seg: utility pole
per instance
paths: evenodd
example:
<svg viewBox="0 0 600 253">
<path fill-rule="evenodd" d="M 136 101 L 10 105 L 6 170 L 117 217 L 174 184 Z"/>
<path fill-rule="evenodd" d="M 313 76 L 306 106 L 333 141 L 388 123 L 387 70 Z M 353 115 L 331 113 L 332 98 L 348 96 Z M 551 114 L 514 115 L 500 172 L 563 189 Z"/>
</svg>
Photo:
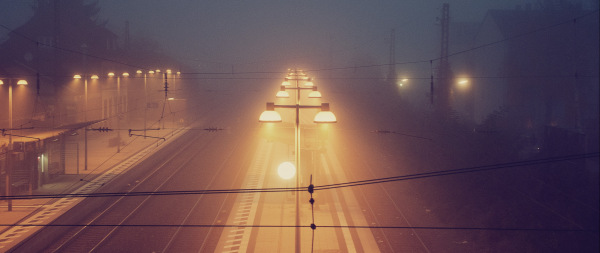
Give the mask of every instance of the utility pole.
<svg viewBox="0 0 600 253">
<path fill-rule="evenodd" d="M 87 65 L 87 46 L 88 45 L 84 44 L 82 45 L 83 53 L 84 77 L 84 95 L 85 99 L 84 116 L 84 121 L 87 122 L 88 100 L 88 86 L 87 88 L 88 83 L 87 76 L 88 72 Z M 84 129 L 84 170 L 88 171 L 87 170 L 88 166 L 88 145 L 87 126 L 85 126 Z M 78 161 L 78 165 L 79 167 L 79 163 Z M 79 159 L 79 154 L 78 157 Z"/>
<path fill-rule="evenodd" d="M 9 197 L 12 193 L 12 183 L 11 179 L 12 175 L 13 165 L 12 160 L 11 162 L 13 152 L 12 133 L 13 126 L 12 107 L 12 84 L 10 80 L 9 81 L 9 130 L 9 142 L 7 147 L 6 158 L 6 196 Z M 8 211 L 12 211 L 12 205 L 13 207 L 12 199 L 7 199 L 7 205 Z"/>
<path fill-rule="evenodd" d="M 437 111 L 442 113 L 447 116 L 449 115 L 451 109 L 450 98 L 450 86 L 452 74 L 448 60 L 449 49 L 449 4 L 444 2 L 442 10 L 442 18 L 440 19 L 441 31 L 441 53 L 439 66 L 438 71 L 438 88 L 436 89 L 437 93 L 437 103 L 435 103 Z"/>
<path fill-rule="evenodd" d="M 388 78 L 387 76 L 388 81 L 391 85 L 395 85 L 397 76 L 396 77 L 395 64 L 396 66 L 395 57 L 395 29 L 391 29 L 390 40 L 389 65 Z"/>
</svg>

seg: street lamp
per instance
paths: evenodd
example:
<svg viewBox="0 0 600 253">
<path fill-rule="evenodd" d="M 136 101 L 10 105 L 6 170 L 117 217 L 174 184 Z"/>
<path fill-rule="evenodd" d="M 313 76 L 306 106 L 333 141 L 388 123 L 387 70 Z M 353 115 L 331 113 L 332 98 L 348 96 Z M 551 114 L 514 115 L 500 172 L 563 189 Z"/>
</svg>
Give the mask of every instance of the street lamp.
<svg viewBox="0 0 600 253">
<path fill-rule="evenodd" d="M 317 86 L 313 86 L 312 90 L 309 94 L 308 97 L 311 98 L 320 98 L 322 97 L 320 92 L 317 90 Z"/>
<path fill-rule="evenodd" d="M 117 104 L 116 102 L 117 108 L 117 143 L 117 153 L 121 152 L 120 151 L 121 138 L 120 133 L 121 128 L 120 125 L 121 111 L 123 100 L 121 96 L 120 87 L 120 76 L 116 74 L 117 78 Z M 114 72 L 111 72 L 107 74 L 110 78 L 115 76 Z M 127 77 L 130 75 L 126 72 L 122 73 L 123 77 Z"/>
<path fill-rule="evenodd" d="M 288 162 L 284 162 L 278 166 L 278 174 L 281 178 L 285 179 L 289 179 L 293 177 L 294 176 L 296 172 L 296 168 L 295 167 L 292 163 Z"/>
<path fill-rule="evenodd" d="M 402 79 L 398 81 L 398 85 L 401 86 L 405 85 L 403 84 L 405 83 L 409 80 L 407 79 Z"/>
<path fill-rule="evenodd" d="M 147 86 L 147 75 L 148 74 L 144 73 L 144 135 L 144 140 L 146 137 L 146 135 L 147 113 L 148 106 L 147 101 L 147 96 L 146 92 Z M 137 70 L 136 72 L 137 74 L 141 74 L 144 72 L 141 70 Z M 149 71 L 149 73 L 154 73 L 153 71 Z"/>
<path fill-rule="evenodd" d="M 88 166 L 88 155 L 87 134 L 87 127 L 88 126 L 84 127 L 84 170 L 87 170 Z M 86 77 L 84 80 L 84 95 L 85 99 L 84 114 L 84 121 L 87 122 L 88 101 L 88 82 Z M 93 80 L 95 80 L 99 79 L 97 75 L 93 75 L 89 78 Z M 79 80 L 77 79 L 81 79 L 81 75 L 74 75 L 74 79 Z"/>
<path fill-rule="evenodd" d="M 289 98 L 289 93 L 286 91 L 284 90 L 286 89 L 284 85 L 282 85 L 279 92 L 276 95 L 277 98 Z"/>
<path fill-rule="evenodd" d="M 292 178 L 296 173 L 296 188 L 298 188 L 300 184 L 300 178 L 301 174 L 300 165 L 300 150 L 299 111 L 301 109 L 322 109 L 315 117 L 313 122 L 318 123 L 336 123 L 337 121 L 334 114 L 329 111 L 329 103 L 322 103 L 320 106 L 316 105 L 302 105 L 298 104 L 292 105 L 277 105 L 268 101 L 266 110 L 260 115 L 259 122 L 282 122 L 281 117 L 274 109 L 277 108 L 292 108 L 296 109 L 295 132 L 295 168 L 290 162 L 285 162 L 280 165 L 278 169 L 278 173 L 282 178 L 287 179 Z M 296 252 L 300 252 L 300 235 L 299 194 L 296 194 L 296 230 L 295 234 Z"/>
<path fill-rule="evenodd" d="M 312 83 L 312 78 L 309 78 L 307 82 L 306 81 L 305 86 L 310 87 L 314 86 L 313 81 Z"/>
<path fill-rule="evenodd" d="M 268 102 L 265 111 L 260 115 L 259 122 L 264 123 L 275 123 L 282 122 L 280 114 L 273 109 L 278 108 L 290 108 L 301 109 L 322 109 L 315 117 L 313 123 L 337 123 L 337 120 L 335 116 L 329 109 L 329 103 L 323 103 L 320 105 L 277 105 L 272 102 Z M 296 118 L 300 117 L 296 113 Z"/>
<path fill-rule="evenodd" d="M 12 142 L 13 118 L 13 113 L 12 106 L 13 108 L 12 89 L 12 83 L 10 79 L 8 80 L 9 96 L 9 143 L 7 148 L 6 157 L 7 166 L 6 171 L 6 196 L 10 196 L 12 188 L 11 182 L 12 166 L 10 159 L 12 155 L 12 151 L 13 147 Z M 12 199 L 9 198 L 7 203 L 8 211 L 12 211 Z M 22 79 L 17 81 L 17 85 L 26 85 L 28 84 L 26 80 Z M 0 85 L 3 85 L 5 83 L 0 79 Z"/>
<path fill-rule="evenodd" d="M 300 105 L 300 91 L 304 89 L 312 90 L 311 94 L 309 94 L 309 98 L 320 98 L 321 94 L 314 85 L 311 78 L 306 77 L 302 70 L 290 70 L 290 72 L 284 80 L 280 89 L 276 97 L 290 97 L 285 90 L 288 89 L 295 89 L 297 94 L 296 105 L 276 105 L 271 102 L 267 103 L 267 110 L 260 115 L 259 122 L 282 122 L 281 117 L 274 109 L 277 108 L 292 108 L 296 109 L 295 128 L 295 165 L 294 174 L 296 174 L 296 188 L 298 188 L 300 184 L 301 169 L 300 162 L 300 139 L 299 122 L 300 118 L 299 113 L 299 109 L 322 109 L 315 117 L 314 122 L 317 123 L 336 123 L 337 121 L 334 114 L 329 111 L 329 103 L 323 103 L 320 105 Z M 300 252 L 300 234 L 299 197 L 297 193 L 296 198 L 296 233 L 295 237 L 296 243 L 296 252 Z M 290 177 L 291 166 L 283 164 L 280 167 L 282 171 L 286 171 L 289 173 L 282 173 L 278 171 L 281 177 L 285 179 L 293 177 L 293 173 Z M 299 80 L 306 80 L 305 87 L 299 87 Z M 292 88 L 289 82 L 291 80 L 296 80 L 296 87 Z"/>
</svg>

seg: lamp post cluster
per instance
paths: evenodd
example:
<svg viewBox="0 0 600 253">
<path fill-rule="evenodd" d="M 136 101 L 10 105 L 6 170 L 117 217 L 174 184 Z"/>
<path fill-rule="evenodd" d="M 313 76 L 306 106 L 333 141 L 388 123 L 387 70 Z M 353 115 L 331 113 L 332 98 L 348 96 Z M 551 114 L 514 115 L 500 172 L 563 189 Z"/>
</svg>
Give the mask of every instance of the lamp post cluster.
<svg viewBox="0 0 600 253">
<path fill-rule="evenodd" d="M 27 81 L 22 79 L 7 79 L 9 92 L 8 93 L 9 97 L 8 101 L 9 105 L 9 141 L 7 149 L 6 158 L 6 171 L 5 175 L 6 185 L 6 194 L 8 197 L 11 193 L 11 179 L 12 169 L 10 161 L 12 155 L 13 145 L 12 141 L 13 119 L 13 95 L 12 97 L 13 82 L 16 81 L 16 85 L 28 85 Z M 12 200 L 8 199 L 7 207 L 8 211 L 12 211 Z M 0 78 L 0 85 L 4 85 L 4 81 Z"/>
<path fill-rule="evenodd" d="M 121 77 L 127 78 L 131 75 L 127 72 L 123 72 L 122 74 L 115 74 L 115 72 L 110 72 L 107 74 L 108 78 L 112 78 L 116 77 L 117 81 L 117 137 L 118 141 L 117 148 L 117 152 L 120 152 L 121 141 L 120 128 L 121 114 L 123 113 L 123 109 L 122 109 L 124 101 L 121 95 Z M 143 73 L 144 85 L 144 90 L 143 94 L 144 100 L 144 125 L 143 129 L 144 133 L 143 135 L 146 139 L 147 121 L 147 111 L 148 107 L 147 92 L 147 80 L 148 74 L 155 74 L 160 75 L 161 71 L 159 68 L 155 70 L 149 70 L 144 72 L 143 70 L 137 70 L 135 75 L 140 77 Z M 87 123 L 88 99 L 88 91 L 87 87 L 88 81 L 85 77 L 85 105 L 84 118 Z M 87 171 L 87 130 L 85 136 L 85 168 Z M 89 79 L 95 80 L 99 79 L 98 75 L 92 75 Z M 171 69 L 165 70 L 165 75 L 169 74 L 169 75 L 173 74 Z M 82 79 L 81 75 L 77 74 L 72 78 L 77 79 Z M 180 72 L 176 72 L 177 76 L 181 74 Z"/>
<path fill-rule="evenodd" d="M 321 103 L 321 105 L 300 105 L 300 90 L 311 90 L 308 98 L 321 98 L 321 94 L 314 85 L 311 78 L 307 78 L 303 71 L 299 70 L 293 70 L 288 75 L 282 84 L 276 97 L 281 98 L 290 98 L 286 90 L 291 89 L 296 90 L 297 97 L 294 105 L 277 105 L 271 101 L 266 104 L 266 110 L 260 115 L 259 122 L 270 123 L 283 122 L 281 117 L 275 108 L 286 108 L 295 109 L 296 113 L 294 130 L 295 134 L 295 146 L 294 144 L 295 165 L 288 162 L 282 163 L 278 168 L 278 174 L 284 179 L 289 179 L 295 176 L 296 189 L 300 187 L 301 166 L 300 165 L 300 131 L 299 127 L 300 115 L 300 109 L 320 109 L 320 112 L 315 115 L 314 123 L 337 123 L 336 117 L 329 109 L 329 103 Z M 296 244 L 295 251 L 300 253 L 300 233 L 299 194 L 296 194 L 296 222 L 295 240 Z M 291 87 L 290 81 L 296 81 L 295 87 Z M 299 81 L 304 81 L 304 87 L 299 86 Z"/>
<path fill-rule="evenodd" d="M 14 190 L 12 185 L 14 170 L 13 166 L 14 162 L 11 156 L 15 149 L 12 136 L 15 129 L 13 126 L 13 91 L 16 87 L 29 85 L 27 80 L 21 78 L 0 76 L 0 87 L 4 86 L 8 86 L 8 99 L 4 100 L 0 99 L 0 102 L 4 103 L 8 102 L 8 127 L 2 130 L 2 136 L 7 136 L 8 144 L 6 151 L 5 167 L 6 195 L 14 194 Z M 94 116 L 88 114 L 89 107 L 88 98 L 88 83 L 102 79 L 102 75 L 96 75 L 88 74 L 85 57 L 83 63 L 83 73 L 75 73 L 72 77 L 75 83 L 83 84 L 84 92 L 83 116 L 83 121 L 89 123 L 88 120 L 97 120 L 108 118 L 103 114 L 100 118 L 98 113 Z M 152 77 L 156 72 L 157 76 L 163 74 L 160 69 L 155 70 L 138 70 L 135 72 L 140 78 L 142 74 L 144 78 L 144 89 L 143 93 L 144 109 L 144 138 L 146 137 L 147 123 L 148 98 L 147 93 L 147 77 Z M 131 75 L 127 72 L 119 73 L 113 72 L 109 72 L 106 80 L 116 77 L 117 85 L 117 115 L 124 113 L 123 107 L 127 99 L 121 96 L 121 78 L 126 78 Z M 88 140 L 87 131 L 84 131 L 84 169 L 88 170 Z M 120 125 L 121 117 L 117 117 L 117 132 L 119 140 L 117 146 L 117 152 L 120 152 L 121 147 L 120 136 Z M 165 75 L 179 75 L 182 73 L 169 70 L 164 70 Z M 12 211 L 12 200 L 8 199 L 8 211 Z M 39 72 L 37 78 L 37 94 L 39 95 L 40 88 L 39 83 Z M 6 108 L 1 105 L 0 108 Z"/>
</svg>

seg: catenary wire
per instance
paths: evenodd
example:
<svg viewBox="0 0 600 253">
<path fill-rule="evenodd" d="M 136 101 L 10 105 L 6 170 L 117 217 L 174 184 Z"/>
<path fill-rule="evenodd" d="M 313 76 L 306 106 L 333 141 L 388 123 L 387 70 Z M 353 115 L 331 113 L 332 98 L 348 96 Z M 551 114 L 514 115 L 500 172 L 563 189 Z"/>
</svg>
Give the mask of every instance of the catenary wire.
<svg viewBox="0 0 600 253">
<path fill-rule="evenodd" d="M 226 225 L 204 224 L 120 224 L 0 224 L 0 226 L 38 227 L 156 227 L 160 228 L 167 227 L 198 228 L 264 228 L 311 228 L 310 225 L 237 225 Z M 324 225 L 317 228 L 343 228 L 366 229 L 412 229 L 435 230 L 470 230 L 493 231 L 515 231 L 538 232 L 598 232 L 600 229 L 577 229 L 555 228 L 510 228 L 488 227 L 453 227 L 431 226 L 357 226 Z"/>
<path fill-rule="evenodd" d="M 600 152 L 590 153 L 533 160 L 492 165 L 479 166 L 473 167 L 415 174 L 358 181 L 349 182 L 345 183 L 315 186 L 313 190 L 325 190 L 339 188 L 383 183 L 433 177 L 451 175 L 494 170 L 523 166 L 544 164 L 565 161 L 598 157 L 600 156 Z M 135 192 L 127 193 L 116 192 L 108 193 L 74 194 L 58 194 L 36 195 L 17 195 L 0 197 L 0 199 L 23 199 L 46 198 L 60 198 L 83 197 L 106 197 L 129 196 L 143 196 L 154 195 L 158 196 L 177 195 L 215 194 L 242 193 L 277 192 L 294 192 L 305 191 L 307 187 L 292 187 L 290 188 L 271 188 L 237 189 L 198 190 L 178 191 Z"/>
</svg>

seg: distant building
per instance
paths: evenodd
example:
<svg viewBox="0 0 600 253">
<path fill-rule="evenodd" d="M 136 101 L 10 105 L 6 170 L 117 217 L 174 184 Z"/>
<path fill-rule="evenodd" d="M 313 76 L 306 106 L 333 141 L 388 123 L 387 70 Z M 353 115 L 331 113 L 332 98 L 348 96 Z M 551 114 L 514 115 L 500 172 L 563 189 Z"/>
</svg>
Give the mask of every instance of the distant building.
<svg viewBox="0 0 600 253">
<path fill-rule="evenodd" d="M 30 93 L 36 94 L 36 73 L 40 73 L 40 95 L 45 106 L 45 111 L 40 108 L 35 109 L 35 118 L 41 121 L 48 121 L 52 118 L 65 124 L 78 122 L 77 103 L 81 101 L 80 95 L 82 90 L 81 85 L 71 88 L 74 74 L 85 75 L 86 70 L 97 70 L 107 68 L 112 63 L 97 58 L 84 56 L 80 53 L 104 57 L 108 59 L 119 59 L 122 53 L 117 47 L 118 36 L 90 18 L 94 11 L 89 9 L 91 6 L 80 4 L 63 1 L 39 1 L 32 18 L 9 34 L 9 39 L 0 46 L 0 77 L 10 77 L 28 80 Z M 34 111 L 33 104 L 24 104 L 14 108 L 29 114 Z M 90 93 L 89 101 L 99 100 L 98 93 Z M 22 124 L 24 119 L 16 119 L 15 124 Z M 4 119 L 6 112 L 2 111 L 0 117 Z M 24 115 L 20 111 L 14 114 Z"/>
<path fill-rule="evenodd" d="M 16 191 L 20 188 L 32 190 L 51 178 L 77 170 L 83 162 L 82 156 L 84 146 L 81 129 L 94 122 L 102 121 L 102 126 L 111 128 L 140 126 L 145 120 L 153 122 L 163 116 L 158 107 L 166 104 L 165 96 L 158 92 L 164 85 L 162 73 L 144 75 L 136 73 L 138 68 L 132 66 L 146 66 L 165 71 L 168 65 L 176 73 L 181 64 L 166 55 L 143 46 L 136 47 L 129 42 L 128 30 L 122 43 L 117 35 L 93 18 L 99 11 L 95 2 L 85 4 L 83 0 L 38 0 L 34 6 L 32 18 L 8 34 L 9 38 L 0 45 L 0 79 L 7 85 L 0 85 L 0 129 L 9 129 L 8 90 L 12 85 L 13 104 L 13 128 L 34 128 L 14 131 L 13 148 L 9 148 L 9 136 L 0 136 L 0 174 L 4 179 L 6 173 L 12 171 L 12 184 Z M 181 79 L 171 80 L 171 89 L 183 87 Z M 118 136 L 110 139 L 108 146 L 118 146 L 122 141 Z M 7 180 L 0 180 L 0 194 L 5 195 Z M 180 95 L 174 103 L 183 104 L 186 95 Z M 23 79 L 29 85 L 17 87 L 16 82 Z M 184 112 L 179 112 L 178 121 L 185 121 Z M 84 91 L 87 80 L 87 97 Z M 10 157 L 10 166 L 5 160 Z M 110 72 L 114 73 L 113 77 L 107 76 Z M 138 45 L 148 41 L 142 40 Z M 145 68 L 144 73 L 150 72 Z"/>
<path fill-rule="evenodd" d="M 590 118 L 598 119 L 598 59 L 599 51 L 598 12 L 573 22 L 574 18 L 584 15 L 588 12 L 580 9 L 564 10 L 536 10 L 526 7 L 525 9 L 505 10 L 490 10 L 485 17 L 474 40 L 474 50 L 469 54 L 472 76 L 478 77 L 471 82 L 474 95 L 474 122 L 482 122 L 488 114 L 505 106 L 521 111 L 522 126 L 527 127 L 539 127 L 545 125 L 561 126 L 567 128 L 579 128 Z"/>
</svg>

